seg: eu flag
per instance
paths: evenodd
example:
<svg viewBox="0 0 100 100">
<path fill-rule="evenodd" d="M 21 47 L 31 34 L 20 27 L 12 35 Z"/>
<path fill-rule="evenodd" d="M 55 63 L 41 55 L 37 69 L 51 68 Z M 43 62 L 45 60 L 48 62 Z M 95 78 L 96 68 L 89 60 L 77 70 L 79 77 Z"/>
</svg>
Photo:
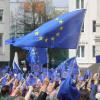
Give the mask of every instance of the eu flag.
<svg viewBox="0 0 100 100">
<path fill-rule="evenodd" d="M 29 53 L 27 57 L 27 61 L 32 64 L 38 64 L 36 63 L 43 64 L 47 63 L 47 49 L 45 48 L 36 48 L 28 47 L 24 47 L 24 49 L 29 50 Z"/>
<path fill-rule="evenodd" d="M 79 100 L 79 95 L 80 97 L 78 89 L 76 87 L 75 83 L 74 83 L 72 78 L 70 74 L 69 73 L 66 77 L 66 80 L 63 81 L 58 92 L 58 95 L 57 96 L 59 100 Z"/>
<path fill-rule="evenodd" d="M 29 51 L 27 58 L 26 58 L 29 63 L 32 64 L 36 64 L 37 62 L 37 58 L 35 50 L 35 48 L 31 48 Z"/>
<path fill-rule="evenodd" d="M 33 31 L 27 35 L 22 37 L 18 39 L 18 42 L 17 39 L 13 45 L 15 46 L 24 47 L 37 47 L 42 48 L 40 47 L 49 48 L 60 48 L 75 49 L 77 48 L 78 42 L 80 35 L 81 28 L 84 18 L 85 13 L 85 9 L 79 9 L 81 10 L 76 10 L 68 13 L 62 14 L 64 15 L 59 16 L 56 18 L 42 25 L 38 28 Z"/>
<path fill-rule="evenodd" d="M 59 71 L 60 72 L 62 77 L 66 77 L 66 73 L 69 72 L 74 76 L 77 76 L 75 75 L 79 74 L 79 67 L 76 60 L 76 57 L 71 57 L 73 58 L 68 59 L 63 62 L 56 68 L 58 72 Z"/>
</svg>

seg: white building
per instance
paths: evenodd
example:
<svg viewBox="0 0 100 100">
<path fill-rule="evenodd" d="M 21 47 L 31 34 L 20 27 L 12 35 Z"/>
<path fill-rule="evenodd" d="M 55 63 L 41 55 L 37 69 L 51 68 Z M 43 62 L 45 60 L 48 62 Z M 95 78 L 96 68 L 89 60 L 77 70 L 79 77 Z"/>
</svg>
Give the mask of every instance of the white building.
<svg viewBox="0 0 100 100">
<path fill-rule="evenodd" d="M 97 31 L 96 36 L 96 55 L 100 55 L 100 0 L 97 0 L 97 15 L 96 13 L 97 17 L 97 22 L 96 27 Z"/>
<path fill-rule="evenodd" d="M 95 63 L 95 43 L 96 27 L 96 22 L 97 12 L 96 14 L 97 10 L 97 1 L 95 0 L 90 1 L 88 0 L 69 0 L 69 11 L 70 11 L 81 8 L 85 8 L 87 9 L 85 17 L 84 25 L 83 25 L 81 34 L 79 44 L 77 56 L 77 60 L 79 64 L 80 67 L 85 67 L 85 68 L 90 66 Z M 76 54 L 76 50 L 69 50 L 69 57 L 75 56 Z M 100 1 L 100 0 L 97 0 L 99 1 Z"/>
<path fill-rule="evenodd" d="M 10 28 L 8 27 L 10 27 L 9 23 L 10 17 L 9 13 L 10 15 L 10 5 L 9 7 L 10 3 L 9 5 L 9 0 L 0 0 L 0 65 L 1 67 L 1 63 L 6 62 L 8 62 L 10 59 L 10 47 L 7 45 L 5 45 L 5 40 L 9 39 Z"/>
</svg>

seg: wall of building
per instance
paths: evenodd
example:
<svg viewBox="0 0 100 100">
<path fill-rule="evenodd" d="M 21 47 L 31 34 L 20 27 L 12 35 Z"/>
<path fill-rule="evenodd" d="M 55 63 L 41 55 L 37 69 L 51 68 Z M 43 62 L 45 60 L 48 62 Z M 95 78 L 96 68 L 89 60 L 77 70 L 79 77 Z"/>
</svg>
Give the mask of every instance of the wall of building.
<svg viewBox="0 0 100 100">
<path fill-rule="evenodd" d="M 9 39 L 9 31 L 10 33 L 9 29 L 10 31 L 9 25 L 10 27 L 9 23 L 10 17 L 9 13 L 10 15 L 10 11 L 9 6 L 10 8 L 9 0 L 0 0 L 0 9 L 3 9 L 3 18 L 1 22 L 0 20 L 0 34 L 2 34 L 2 45 L 0 47 L 0 62 L 8 62 L 10 59 L 10 47 L 7 45 L 5 45 L 5 40 Z"/>
<path fill-rule="evenodd" d="M 97 4 L 96 0 L 93 0 L 92 2 L 88 0 L 84 0 L 84 8 L 85 8 L 87 9 L 85 17 L 84 26 L 84 32 L 81 32 L 80 40 L 79 42 L 79 46 L 84 46 L 84 57 L 77 57 L 77 61 L 78 61 L 80 67 L 88 67 L 93 64 L 95 63 L 95 57 L 93 57 L 93 46 L 95 46 L 95 38 L 96 32 L 93 32 L 93 20 L 96 20 L 96 13 L 97 9 L 96 8 Z M 75 10 L 76 8 L 76 0 L 72 1 L 74 0 L 70 0 L 69 3 L 69 11 Z M 76 51 L 74 50 L 69 50 L 69 57 L 75 56 L 76 55 Z"/>
<path fill-rule="evenodd" d="M 100 55 L 100 0 L 97 0 L 97 14 L 96 12 L 97 18 L 97 23 L 96 27 L 97 31 L 96 36 L 95 42 L 96 40 L 96 55 Z"/>
</svg>

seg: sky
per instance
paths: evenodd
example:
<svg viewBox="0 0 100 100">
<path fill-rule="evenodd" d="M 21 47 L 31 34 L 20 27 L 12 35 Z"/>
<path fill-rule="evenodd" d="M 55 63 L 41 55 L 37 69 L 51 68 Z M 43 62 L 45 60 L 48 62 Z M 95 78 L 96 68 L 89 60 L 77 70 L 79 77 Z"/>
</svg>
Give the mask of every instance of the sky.
<svg viewBox="0 0 100 100">
<path fill-rule="evenodd" d="M 67 7 L 68 1 L 69 0 L 51 0 L 53 1 L 53 5 L 57 7 Z"/>
</svg>

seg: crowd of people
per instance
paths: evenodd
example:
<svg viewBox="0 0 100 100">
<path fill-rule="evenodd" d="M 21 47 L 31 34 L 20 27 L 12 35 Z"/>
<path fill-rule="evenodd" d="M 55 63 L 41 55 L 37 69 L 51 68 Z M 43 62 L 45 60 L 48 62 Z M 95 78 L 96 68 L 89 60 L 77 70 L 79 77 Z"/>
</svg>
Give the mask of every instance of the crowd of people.
<svg viewBox="0 0 100 100">
<path fill-rule="evenodd" d="M 0 95 L 0 100 L 100 100 L 100 86 L 99 73 L 97 73 L 90 75 L 85 73 L 84 75 L 79 74 L 74 77 L 69 73 L 70 72 L 66 73 L 66 77 L 57 77 L 60 75 L 56 74 L 55 76 L 52 72 L 51 76 L 47 75 L 44 75 L 46 76 L 42 78 L 38 76 L 40 75 L 39 74 L 29 73 L 24 77 L 23 78 L 23 74 L 19 73 L 15 74 L 15 73 L 10 71 L 2 76 L 1 75 L 0 82 L 0 86 L 1 90 Z M 43 75 L 41 74 L 40 74 L 41 77 Z M 63 71 L 62 73 L 64 73 Z"/>
</svg>

